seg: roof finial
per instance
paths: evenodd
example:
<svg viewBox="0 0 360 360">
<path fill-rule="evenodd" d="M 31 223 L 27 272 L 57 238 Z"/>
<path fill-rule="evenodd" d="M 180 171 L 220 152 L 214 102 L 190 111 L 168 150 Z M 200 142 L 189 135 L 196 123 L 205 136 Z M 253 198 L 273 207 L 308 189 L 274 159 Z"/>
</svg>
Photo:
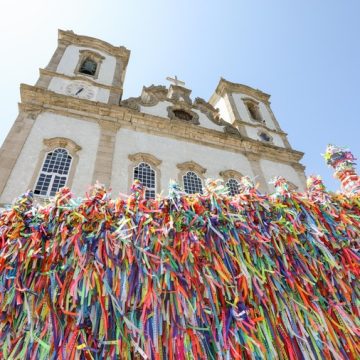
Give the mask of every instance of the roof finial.
<svg viewBox="0 0 360 360">
<path fill-rule="evenodd" d="M 165 79 L 177 86 L 184 86 L 185 84 L 186 83 L 178 79 L 178 76 L 177 78 L 176 74 L 174 78 L 168 77 Z"/>
</svg>

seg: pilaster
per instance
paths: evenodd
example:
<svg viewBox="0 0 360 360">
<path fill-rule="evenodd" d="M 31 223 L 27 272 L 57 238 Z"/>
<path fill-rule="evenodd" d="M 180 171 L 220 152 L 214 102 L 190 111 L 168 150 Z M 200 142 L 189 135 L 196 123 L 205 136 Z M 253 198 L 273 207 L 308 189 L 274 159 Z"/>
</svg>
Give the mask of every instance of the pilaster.
<svg viewBox="0 0 360 360">
<path fill-rule="evenodd" d="M 292 165 L 293 169 L 295 170 L 299 177 L 303 185 L 303 189 L 301 190 L 305 190 L 306 186 L 307 178 L 306 180 L 305 170 L 305 166 L 299 163 L 295 163 L 293 164 Z"/>
<path fill-rule="evenodd" d="M 59 41 L 58 46 L 53 55 L 49 63 L 46 68 L 46 70 L 56 72 L 58 66 L 62 58 L 69 43 L 65 41 Z M 36 86 L 41 87 L 47 89 L 49 86 L 52 77 L 43 73 L 40 73 L 40 76 L 36 84 Z"/>
<path fill-rule="evenodd" d="M 114 123 L 110 121 L 103 120 L 99 120 L 99 125 L 101 129 L 99 142 L 97 152 L 94 171 L 92 183 L 98 181 L 108 187 L 110 186 L 111 182 L 112 167 L 113 161 L 113 156 L 115 148 L 116 136 L 117 132 L 120 128 L 119 125 Z"/>
<path fill-rule="evenodd" d="M 41 109 L 36 107 L 26 106 L 19 104 L 19 114 L 5 140 L 0 150 L 0 194 L 2 194 L 13 169 L 24 145 L 29 135 L 37 117 L 41 111 Z"/>
<path fill-rule="evenodd" d="M 112 85 L 112 89 L 111 89 L 108 103 L 114 105 L 119 105 L 122 97 L 123 89 L 122 91 L 124 77 L 125 75 L 125 68 L 123 73 L 123 68 L 121 60 L 120 58 L 116 58 L 116 63 L 114 75 Z"/>
<path fill-rule="evenodd" d="M 233 125 L 236 126 L 242 136 L 247 136 L 247 132 L 245 127 L 241 120 L 242 120 L 239 112 L 237 107 L 232 93 L 226 93 L 227 99 L 225 97 L 225 102 L 228 112 L 233 115 Z"/>
<path fill-rule="evenodd" d="M 255 183 L 259 183 L 260 187 L 259 190 L 266 192 L 269 190 L 268 185 L 266 181 L 265 176 L 261 167 L 260 160 L 260 155 L 255 153 L 246 153 L 246 157 L 247 157 L 249 161 L 254 175 L 256 176 Z"/>
</svg>

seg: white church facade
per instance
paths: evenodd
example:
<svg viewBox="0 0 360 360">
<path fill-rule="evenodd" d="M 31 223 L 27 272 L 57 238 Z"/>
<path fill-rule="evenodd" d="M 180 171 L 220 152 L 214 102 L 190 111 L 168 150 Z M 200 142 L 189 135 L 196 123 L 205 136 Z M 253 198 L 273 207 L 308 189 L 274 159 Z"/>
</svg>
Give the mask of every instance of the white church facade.
<svg viewBox="0 0 360 360">
<path fill-rule="evenodd" d="M 170 179 L 176 179 L 187 193 L 201 192 L 205 178 L 223 178 L 232 193 L 236 193 L 239 179 L 244 175 L 254 178 L 262 191 L 272 191 L 268 182 L 275 176 L 283 176 L 296 188 L 303 190 L 305 186 L 304 166 L 300 163 L 303 153 L 292 149 L 285 134 L 281 129 L 270 107 L 269 95 L 247 86 L 221 79 L 209 101 L 198 98 L 192 99 L 190 90 L 175 78 L 170 87 L 156 86 L 144 87 L 138 98 L 122 99 L 125 75 L 131 52 L 123 47 L 116 47 L 97 39 L 60 30 L 57 48 L 48 66 L 40 71 L 40 76 L 35 86 L 21 84 L 21 101 L 19 105 L 19 114 L 0 150 L 0 204 L 10 203 L 16 197 L 31 188 L 38 197 L 52 196 L 61 187 L 68 185 L 77 196 L 83 196 L 91 184 L 98 181 L 111 188 L 114 196 L 119 193 L 128 193 L 134 178 L 140 179 L 146 187 L 148 197 L 154 197 L 156 193 L 166 194 Z"/>
</svg>

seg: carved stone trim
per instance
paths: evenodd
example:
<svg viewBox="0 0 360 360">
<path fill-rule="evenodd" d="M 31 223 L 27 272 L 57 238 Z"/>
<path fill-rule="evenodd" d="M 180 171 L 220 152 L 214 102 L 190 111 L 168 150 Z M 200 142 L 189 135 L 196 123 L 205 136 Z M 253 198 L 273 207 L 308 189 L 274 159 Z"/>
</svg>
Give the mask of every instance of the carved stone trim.
<svg viewBox="0 0 360 360">
<path fill-rule="evenodd" d="M 203 99 L 199 97 L 197 97 L 194 102 L 194 107 L 196 108 L 208 117 L 208 119 L 217 125 L 221 126 L 225 126 L 230 124 L 229 123 L 225 121 L 220 117 L 219 110 L 214 108 L 211 104 L 207 102 Z"/>
<path fill-rule="evenodd" d="M 176 165 L 179 170 L 180 170 L 178 174 L 178 182 L 184 186 L 184 176 L 185 176 L 187 172 L 191 171 L 195 173 L 200 178 L 203 188 L 204 184 L 205 176 L 206 168 L 205 168 L 193 161 L 190 161 L 182 163 Z"/>
<path fill-rule="evenodd" d="M 43 144 L 47 146 L 47 150 L 50 151 L 58 147 L 64 148 L 68 150 L 71 154 L 73 154 L 81 150 L 81 147 L 75 143 L 75 142 L 70 139 L 61 137 L 54 137 L 56 138 L 45 139 L 43 140 Z"/>
<path fill-rule="evenodd" d="M 230 124 L 227 124 L 224 128 L 224 132 L 228 134 L 235 135 L 240 137 L 242 136 L 239 130 L 234 126 Z"/>
<path fill-rule="evenodd" d="M 107 130 L 112 131 L 116 133 L 120 128 L 121 127 L 119 123 L 115 123 L 115 122 L 103 119 L 100 119 L 98 122 L 101 128 Z"/>
<path fill-rule="evenodd" d="M 192 102 L 190 98 L 191 90 L 181 86 L 175 85 L 170 85 L 167 95 L 167 98 L 172 100 L 177 103 L 180 102 L 184 102 L 191 106 Z"/>
<path fill-rule="evenodd" d="M 242 153 L 247 152 L 256 152 L 261 153 L 264 158 L 273 159 L 287 163 L 297 163 L 303 156 L 302 152 L 265 143 L 246 137 L 241 138 L 215 130 L 196 126 L 189 127 L 186 122 L 180 121 L 171 122 L 161 117 L 149 114 L 140 113 L 123 107 L 109 105 L 105 103 L 95 103 L 91 101 L 70 97 L 28 85 L 21 84 L 21 98 L 23 102 L 32 104 L 42 108 L 42 110 L 93 122 L 97 122 L 101 119 L 105 119 L 119 124 L 123 127 L 162 136 L 184 140 L 224 150 Z"/>
<path fill-rule="evenodd" d="M 243 176 L 244 175 L 235 170 L 227 170 L 219 172 L 219 175 L 223 178 L 225 182 L 232 178 L 236 180 L 240 181 Z"/>
<path fill-rule="evenodd" d="M 197 163 L 193 161 L 189 161 L 187 162 L 181 163 L 176 165 L 178 169 L 179 169 L 185 172 L 188 171 L 193 171 L 199 174 L 204 175 L 207 170 L 207 169 L 203 167 Z"/>
<path fill-rule="evenodd" d="M 189 107 L 184 104 L 183 105 L 179 104 L 176 105 L 167 107 L 168 115 L 169 119 L 174 120 L 178 120 L 186 122 L 191 124 L 198 125 L 200 124 L 199 119 L 199 115 L 193 111 Z M 177 110 L 181 110 L 189 114 L 189 115 L 193 117 L 189 120 L 185 120 L 177 117 L 175 113 L 173 112 Z"/>
<path fill-rule="evenodd" d="M 138 153 L 134 154 L 129 154 L 128 157 L 130 161 L 138 163 L 143 162 L 149 163 L 155 167 L 158 167 L 162 162 L 162 160 L 160 160 L 154 156 L 148 153 Z"/>
<path fill-rule="evenodd" d="M 231 82 L 222 78 L 221 78 L 217 87 L 215 91 L 215 93 L 222 97 L 226 94 L 229 93 L 241 93 L 252 97 L 264 103 L 268 104 L 269 102 L 270 95 L 263 92 L 261 90 L 252 88 L 246 85 Z"/>
<path fill-rule="evenodd" d="M 140 109 L 141 99 L 138 97 L 133 97 L 129 98 L 120 102 L 120 106 L 122 106 L 136 111 L 140 111 Z"/>
<path fill-rule="evenodd" d="M 124 64 L 124 67 L 126 67 L 128 63 L 130 55 L 130 51 L 123 46 L 117 47 L 110 44 L 102 40 L 97 39 L 92 37 L 79 35 L 76 34 L 72 31 L 67 31 L 59 30 L 58 36 L 58 40 L 60 44 L 68 45 L 73 44 L 83 47 L 95 48 L 100 51 L 103 51 L 111 55 L 121 58 Z"/>
<path fill-rule="evenodd" d="M 251 123 L 240 120 L 235 120 L 233 124 L 233 126 L 235 126 L 237 128 L 241 126 L 249 126 L 255 128 L 259 128 L 260 126 L 263 130 L 264 129 L 269 132 L 277 134 L 282 137 L 286 137 L 288 135 L 285 132 L 270 128 L 264 123 L 257 122 Z"/>
<path fill-rule="evenodd" d="M 73 81 L 74 80 L 78 80 L 85 81 L 91 85 L 105 89 L 112 91 L 119 91 L 119 89 L 115 87 L 97 82 L 93 80 L 93 79 L 90 75 L 88 76 L 84 74 L 80 73 L 77 73 L 79 74 L 75 76 L 71 76 L 64 74 L 58 73 L 44 69 L 40 69 L 40 75 L 49 77 L 50 79 L 56 77 Z"/>
</svg>

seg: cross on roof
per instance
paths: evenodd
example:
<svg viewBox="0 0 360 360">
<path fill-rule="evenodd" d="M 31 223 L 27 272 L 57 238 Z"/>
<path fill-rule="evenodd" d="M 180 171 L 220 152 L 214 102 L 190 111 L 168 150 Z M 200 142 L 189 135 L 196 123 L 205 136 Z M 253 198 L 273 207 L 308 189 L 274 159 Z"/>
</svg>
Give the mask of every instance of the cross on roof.
<svg viewBox="0 0 360 360">
<path fill-rule="evenodd" d="M 185 82 L 181 81 L 177 78 L 177 76 L 174 77 L 176 78 L 167 77 L 166 80 L 169 80 L 167 81 L 171 82 L 177 86 L 184 86 L 185 84 Z"/>
</svg>

